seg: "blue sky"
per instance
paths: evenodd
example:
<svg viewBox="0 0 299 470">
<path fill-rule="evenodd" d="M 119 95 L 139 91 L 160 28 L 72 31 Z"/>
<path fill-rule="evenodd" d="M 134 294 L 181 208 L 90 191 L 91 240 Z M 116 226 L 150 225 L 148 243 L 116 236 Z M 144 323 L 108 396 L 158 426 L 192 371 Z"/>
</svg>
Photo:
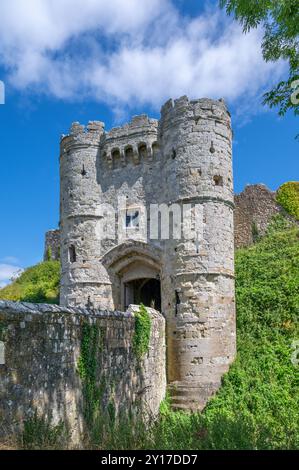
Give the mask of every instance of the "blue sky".
<svg viewBox="0 0 299 470">
<path fill-rule="evenodd" d="M 245 36 L 239 25 L 219 10 L 216 1 L 185 0 L 111 0 L 107 3 L 100 0 L 31 0 L 31 11 L 26 0 L 1 0 L 0 9 L 1 24 L 0 37 L 0 79 L 6 84 L 6 104 L 0 106 L 1 201 L 0 260 L 0 284 L 5 284 L 16 268 L 34 264 L 42 259 L 45 230 L 57 227 L 59 216 L 59 170 L 58 163 L 60 134 L 67 132 L 72 121 L 103 120 L 107 129 L 129 119 L 132 114 L 146 113 L 158 118 L 161 104 L 170 97 L 174 98 L 186 94 L 193 98 L 208 96 L 214 98 L 225 97 L 232 113 L 234 130 L 234 171 L 236 192 L 240 192 L 246 184 L 263 182 L 274 190 L 285 181 L 298 179 L 298 143 L 294 138 L 298 131 L 297 122 L 291 114 L 281 119 L 276 113 L 261 106 L 261 95 L 286 74 L 284 63 L 267 64 L 263 61 L 260 49 L 262 30 L 256 30 Z"/>
</svg>

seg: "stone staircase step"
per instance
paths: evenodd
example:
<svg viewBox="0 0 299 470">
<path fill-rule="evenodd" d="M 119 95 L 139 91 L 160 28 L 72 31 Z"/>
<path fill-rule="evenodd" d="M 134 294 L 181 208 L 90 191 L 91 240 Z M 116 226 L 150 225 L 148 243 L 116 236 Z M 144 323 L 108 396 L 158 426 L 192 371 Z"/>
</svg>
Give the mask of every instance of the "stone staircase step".
<svg viewBox="0 0 299 470">
<path fill-rule="evenodd" d="M 180 404 L 172 404 L 172 409 L 175 411 L 179 411 L 181 410 L 193 412 L 198 411 L 202 411 L 203 407 L 203 405 L 198 404 L 182 403 Z"/>
<path fill-rule="evenodd" d="M 201 411 L 205 406 L 209 397 L 211 397 L 211 390 L 215 389 L 215 384 L 208 383 L 204 384 L 201 384 L 197 382 L 193 383 L 185 382 L 174 382 L 168 385 L 168 389 L 171 397 L 171 403 L 172 409 L 176 410 L 180 410 Z"/>
</svg>

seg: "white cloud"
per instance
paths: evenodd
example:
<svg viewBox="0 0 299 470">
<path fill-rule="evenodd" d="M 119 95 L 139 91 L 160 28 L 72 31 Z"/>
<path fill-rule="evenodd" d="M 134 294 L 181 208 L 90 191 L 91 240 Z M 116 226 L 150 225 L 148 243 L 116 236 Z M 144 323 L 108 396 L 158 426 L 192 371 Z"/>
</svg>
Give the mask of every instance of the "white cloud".
<svg viewBox="0 0 299 470">
<path fill-rule="evenodd" d="M 0 7 L 1 28 L 0 33 L 0 59 L 8 68 L 10 81 L 18 88 L 27 88 L 35 92 L 46 92 L 59 98 L 74 99 L 87 96 L 113 105 L 119 114 L 122 107 L 148 104 L 158 108 L 164 100 L 186 94 L 192 97 L 223 97 L 234 103 L 241 101 L 250 102 L 283 73 L 283 64 L 267 64 L 263 61 L 260 48 L 261 33 L 258 29 L 245 36 L 238 24 L 230 20 L 218 9 L 210 9 L 195 19 L 184 17 L 174 7 L 170 0 L 79 0 L 30 0 L 30 11 L 27 0 L 1 0 Z"/>
<path fill-rule="evenodd" d="M 11 279 L 15 279 L 23 270 L 23 269 L 17 266 L 8 264 L 4 264 L 0 263 L 0 287 L 3 287 L 9 283 Z"/>
</svg>

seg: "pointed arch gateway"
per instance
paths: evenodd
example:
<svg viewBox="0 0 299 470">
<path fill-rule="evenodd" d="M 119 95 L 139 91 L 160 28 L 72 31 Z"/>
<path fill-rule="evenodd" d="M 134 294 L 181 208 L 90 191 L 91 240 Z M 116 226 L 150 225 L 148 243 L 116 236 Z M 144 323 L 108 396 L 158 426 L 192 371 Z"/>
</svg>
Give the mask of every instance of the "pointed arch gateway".
<svg viewBox="0 0 299 470">
<path fill-rule="evenodd" d="M 142 303 L 146 306 L 156 308 L 154 309 L 161 311 L 162 306 L 161 295 L 162 250 L 142 242 L 128 241 L 112 249 L 104 255 L 101 261 L 108 271 L 113 288 L 114 305 L 121 310 L 126 310 L 130 304 L 138 304 Z"/>
</svg>

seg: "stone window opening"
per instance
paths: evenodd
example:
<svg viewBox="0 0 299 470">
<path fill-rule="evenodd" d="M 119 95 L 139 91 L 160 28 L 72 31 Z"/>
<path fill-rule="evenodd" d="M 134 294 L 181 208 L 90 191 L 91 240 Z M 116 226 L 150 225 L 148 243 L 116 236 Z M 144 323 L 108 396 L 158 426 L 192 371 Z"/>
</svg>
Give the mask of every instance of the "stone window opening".
<svg viewBox="0 0 299 470">
<path fill-rule="evenodd" d="M 215 151 L 214 142 L 212 141 L 211 140 L 210 153 L 214 154 L 212 153 L 215 153 L 216 149 Z"/>
<path fill-rule="evenodd" d="M 128 146 L 125 150 L 125 159 L 126 165 L 135 165 L 134 156 L 134 152 L 132 146 Z"/>
<path fill-rule="evenodd" d="M 88 298 L 86 305 L 86 308 L 89 309 L 93 309 L 94 307 L 94 305 L 92 301 L 91 302 L 91 298 L 89 295 Z"/>
<path fill-rule="evenodd" d="M 121 167 L 121 157 L 120 150 L 118 149 L 114 149 L 112 152 L 112 161 L 113 169 L 116 169 Z"/>
<path fill-rule="evenodd" d="M 72 263 L 76 262 L 76 257 L 77 259 L 76 253 L 76 249 L 74 245 L 71 245 L 69 248 L 69 259 L 70 263 Z"/>
<path fill-rule="evenodd" d="M 87 175 L 86 168 L 85 170 L 85 165 L 83 164 L 81 172 L 81 174 L 83 177 Z"/>
<path fill-rule="evenodd" d="M 147 157 L 147 148 L 146 144 L 142 143 L 143 144 L 139 144 L 138 148 L 138 152 L 139 158 L 140 160 L 148 158 Z"/>
<path fill-rule="evenodd" d="M 214 181 L 215 186 L 223 186 L 223 177 L 219 175 L 215 175 L 213 179 Z"/>
<path fill-rule="evenodd" d="M 157 160 L 159 153 L 159 144 L 156 142 L 155 141 L 152 145 L 152 151 L 153 159 L 156 160 Z"/>
<path fill-rule="evenodd" d="M 139 210 L 135 208 L 131 208 L 126 210 L 126 215 L 125 224 L 126 228 L 139 228 Z"/>
<path fill-rule="evenodd" d="M 179 294 L 179 290 L 177 288 L 175 291 L 175 316 L 177 316 L 178 312 L 178 307 L 180 304 L 181 303 Z"/>
</svg>

